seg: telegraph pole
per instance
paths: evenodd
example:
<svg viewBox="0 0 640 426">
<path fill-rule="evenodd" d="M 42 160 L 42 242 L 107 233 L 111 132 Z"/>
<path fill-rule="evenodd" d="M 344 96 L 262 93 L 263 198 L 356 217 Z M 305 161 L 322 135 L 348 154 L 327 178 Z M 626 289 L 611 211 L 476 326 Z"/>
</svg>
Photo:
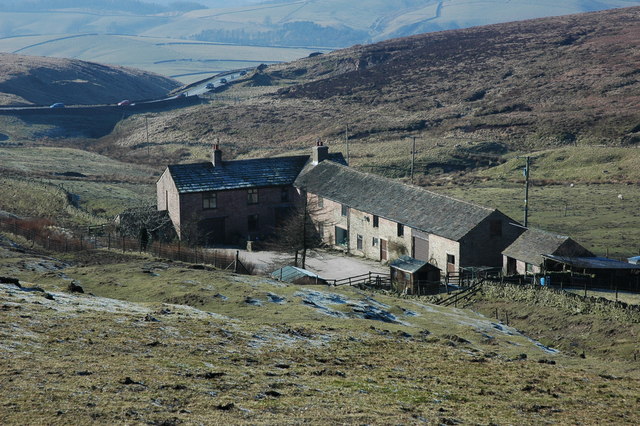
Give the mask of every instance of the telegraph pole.
<svg viewBox="0 0 640 426">
<path fill-rule="evenodd" d="M 148 117 L 149 116 L 145 115 L 145 119 L 146 135 L 147 154 L 149 156 L 150 149 L 149 144 L 149 134 L 148 121 Z"/>
<path fill-rule="evenodd" d="M 415 155 L 416 151 L 416 138 L 414 135 L 412 138 L 413 140 L 412 146 L 411 169 L 411 175 L 410 173 L 411 178 L 411 182 L 413 185 L 414 177 Z"/>
<path fill-rule="evenodd" d="M 348 125 L 347 123 L 345 130 L 345 138 L 346 148 L 346 152 L 347 160 L 346 158 L 347 166 L 351 165 L 350 164 L 350 160 L 349 143 Z"/>
<path fill-rule="evenodd" d="M 524 227 L 528 227 L 528 204 L 529 182 L 529 177 L 530 161 L 530 157 L 526 155 L 526 163 L 524 171 L 525 181 L 525 188 L 524 211 Z"/>
</svg>

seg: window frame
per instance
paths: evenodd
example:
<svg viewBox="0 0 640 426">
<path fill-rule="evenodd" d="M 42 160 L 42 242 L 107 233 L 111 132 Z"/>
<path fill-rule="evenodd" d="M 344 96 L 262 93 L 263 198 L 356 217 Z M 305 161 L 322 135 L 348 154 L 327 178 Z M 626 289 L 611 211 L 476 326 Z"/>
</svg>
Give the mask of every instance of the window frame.
<svg viewBox="0 0 640 426">
<path fill-rule="evenodd" d="M 343 217 L 347 217 L 349 212 L 349 207 L 344 204 L 341 204 L 341 216 Z"/>
<path fill-rule="evenodd" d="M 379 216 L 375 215 L 373 215 L 372 226 L 375 228 L 379 228 Z"/>
<path fill-rule="evenodd" d="M 357 250 L 363 250 L 363 235 L 357 234 L 356 242 L 356 246 Z"/>
<path fill-rule="evenodd" d="M 258 188 L 249 188 L 247 191 L 247 204 L 250 205 L 254 205 L 259 203 L 259 193 Z"/>
<path fill-rule="evenodd" d="M 202 209 L 205 210 L 213 210 L 218 208 L 217 203 L 217 192 L 206 192 L 202 194 Z"/>
<path fill-rule="evenodd" d="M 400 237 L 404 237 L 404 225 L 400 223 L 397 223 L 397 236 Z"/>
</svg>

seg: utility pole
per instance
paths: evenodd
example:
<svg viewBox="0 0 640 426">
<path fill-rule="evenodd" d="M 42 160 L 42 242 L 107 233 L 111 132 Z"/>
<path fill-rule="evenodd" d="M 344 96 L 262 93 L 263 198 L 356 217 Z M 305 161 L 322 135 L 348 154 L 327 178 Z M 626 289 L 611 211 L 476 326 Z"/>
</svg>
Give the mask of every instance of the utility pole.
<svg viewBox="0 0 640 426">
<path fill-rule="evenodd" d="M 149 141 L 149 135 L 148 120 L 148 116 L 145 115 L 145 119 L 146 135 L 147 154 L 149 157 L 150 152 Z"/>
<path fill-rule="evenodd" d="M 411 138 L 413 139 L 412 148 L 411 155 L 412 153 L 411 162 L 411 175 L 410 173 L 411 180 L 412 185 L 414 181 L 414 169 L 415 163 L 416 143 L 416 137 L 414 136 Z"/>
<path fill-rule="evenodd" d="M 349 146 L 349 142 L 348 125 L 346 125 L 345 132 L 346 153 L 347 159 L 346 158 L 347 166 L 351 165 L 350 164 L 350 157 Z"/>
<path fill-rule="evenodd" d="M 528 227 L 528 204 L 529 182 L 529 177 L 530 161 L 530 157 L 526 155 L 526 163 L 524 171 L 525 181 L 525 188 L 524 211 L 524 227 Z"/>
</svg>

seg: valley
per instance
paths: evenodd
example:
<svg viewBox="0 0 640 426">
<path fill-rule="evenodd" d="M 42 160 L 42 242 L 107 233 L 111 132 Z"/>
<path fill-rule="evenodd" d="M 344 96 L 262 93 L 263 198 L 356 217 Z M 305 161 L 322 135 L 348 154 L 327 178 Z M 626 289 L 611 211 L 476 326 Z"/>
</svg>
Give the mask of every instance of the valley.
<svg viewBox="0 0 640 426">
<path fill-rule="evenodd" d="M 73 60 L 4 55 L 0 70 L 0 104 L 46 107 L 43 115 L 0 113 L 0 223 L 25 225 L 20 232 L 2 226 L 0 245 L 0 424 L 417 424 L 640 424 L 640 363 L 638 295 L 617 289 L 570 288 L 571 294 L 549 286 L 487 280 L 453 307 L 439 304 L 451 293 L 465 294 L 465 282 L 445 286 L 442 294 L 425 296 L 362 285 L 292 284 L 264 275 L 244 275 L 230 250 L 221 267 L 204 261 L 215 249 L 180 241 L 167 241 L 136 223 L 127 235 L 114 232 L 133 211 L 157 213 L 158 181 L 168 165 L 249 160 L 244 167 L 258 175 L 261 158 L 305 155 L 325 144 L 373 182 L 381 176 L 447 196 L 498 210 L 519 222 L 523 214 L 525 157 L 530 161 L 528 219 L 532 227 L 571 237 L 596 255 L 622 260 L 640 254 L 640 22 L 640 7 L 635 7 L 423 34 L 343 48 L 233 46 L 217 43 L 181 42 L 156 34 L 77 37 L 60 51 L 109 63 L 123 53 L 144 71 Z M 247 72 L 189 97 L 189 103 L 130 113 L 121 100 L 160 99 L 191 90 L 191 82 L 241 65 Z M 0 45 L 52 57 L 61 46 L 47 35 L 0 39 Z M 401 12 L 379 25 L 389 34 L 426 24 L 408 21 Z M 251 22 L 255 5 L 245 4 L 237 13 L 215 12 L 215 18 Z M 320 2 L 274 4 L 274 10 L 313 9 Z M 361 259 L 344 249 L 321 247 L 317 253 Z M 361 227 L 376 228 L 381 218 L 369 211 Z M 260 204 L 243 188 L 240 206 Z M 223 210 L 218 197 L 207 197 L 208 210 Z M 73 107 L 47 108 L 54 102 L 108 107 Z M 399 222 L 390 228 L 394 237 L 410 231 Z M 125 52 L 107 51 L 115 36 Z M 276 199 L 289 202 L 289 194 L 278 190 Z M 205 20 L 200 10 L 182 14 Z M 259 241 L 241 246 L 259 251 Z M 282 266 L 280 261 L 262 267 L 271 270 Z M 365 244 L 380 243 L 366 234 Z M 176 31 L 178 19 L 165 27 Z"/>
</svg>

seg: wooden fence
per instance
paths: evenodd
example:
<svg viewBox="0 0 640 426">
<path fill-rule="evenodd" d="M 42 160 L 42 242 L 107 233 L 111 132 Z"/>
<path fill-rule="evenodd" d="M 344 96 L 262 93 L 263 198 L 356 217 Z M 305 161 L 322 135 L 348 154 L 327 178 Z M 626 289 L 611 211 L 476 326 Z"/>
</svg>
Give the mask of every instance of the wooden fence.
<svg viewBox="0 0 640 426">
<path fill-rule="evenodd" d="M 253 265 L 241 262 L 237 251 L 235 254 L 223 251 L 198 247 L 185 246 L 179 242 L 171 243 L 163 243 L 158 241 L 147 244 L 139 240 L 126 237 L 115 232 L 110 232 L 105 229 L 98 230 L 87 228 L 71 231 L 52 225 L 50 221 L 42 220 L 28 220 L 0 218 L 0 230 L 21 236 L 33 243 L 47 250 L 61 253 L 80 252 L 102 249 L 113 251 L 147 253 L 161 258 L 188 263 L 210 265 L 219 269 L 232 270 L 237 273 L 250 274 L 254 271 Z"/>
</svg>

